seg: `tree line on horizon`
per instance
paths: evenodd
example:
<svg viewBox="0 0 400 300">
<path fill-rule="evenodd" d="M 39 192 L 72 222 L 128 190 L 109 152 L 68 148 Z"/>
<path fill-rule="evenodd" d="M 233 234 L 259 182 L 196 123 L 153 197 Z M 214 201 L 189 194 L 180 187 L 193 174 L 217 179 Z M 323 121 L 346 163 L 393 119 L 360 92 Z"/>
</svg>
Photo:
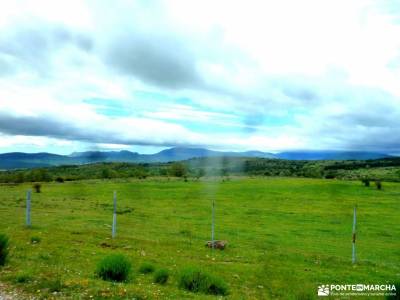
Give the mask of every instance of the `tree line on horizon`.
<svg viewBox="0 0 400 300">
<path fill-rule="evenodd" d="M 263 176 L 296 177 L 357 180 L 367 178 L 373 180 L 400 181 L 400 158 L 387 158 L 374 160 L 342 161 L 320 161 L 290 160 L 255 158 L 222 157 L 214 158 L 197 158 L 179 162 L 159 163 L 99 163 L 79 165 L 68 165 L 53 167 L 0 171 L 0 183 L 46 182 L 55 181 L 59 182 L 90 179 L 133 178 L 144 179 L 148 177 L 176 177 L 186 179 L 198 179 L 205 176 Z"/>
</svg>

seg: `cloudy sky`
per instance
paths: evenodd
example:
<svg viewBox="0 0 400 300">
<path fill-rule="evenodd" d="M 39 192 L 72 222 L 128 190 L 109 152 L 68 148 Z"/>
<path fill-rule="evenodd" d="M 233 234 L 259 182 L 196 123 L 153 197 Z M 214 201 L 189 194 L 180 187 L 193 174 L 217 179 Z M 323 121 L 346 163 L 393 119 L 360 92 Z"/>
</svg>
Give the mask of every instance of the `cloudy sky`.
<svg viewBox="0 0 400 300">
<path fill-rule="evenodd" d="M 396 0 L 372 0 L 190 1 L 186 0 L 176 1 L 14 1 L 1 1 L 0 8 L 0 152 L 12 151 L 69 153 L 74 151 L 100 149 L 126 149 L 147 153 L 173 146 L 202 146 L 214 149 L 275 151 L 301 149 L 369 150 L 400 153 L 400 2 Z"/>
</svg>

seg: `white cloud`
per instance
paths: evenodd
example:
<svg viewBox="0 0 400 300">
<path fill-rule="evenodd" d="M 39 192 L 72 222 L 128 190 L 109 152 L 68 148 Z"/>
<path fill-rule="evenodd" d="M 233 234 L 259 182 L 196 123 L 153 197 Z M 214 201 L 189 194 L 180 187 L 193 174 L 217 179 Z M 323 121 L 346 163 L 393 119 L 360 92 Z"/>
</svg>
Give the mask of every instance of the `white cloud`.
<svg viewBox="0 0 400 300">
<path fill-rule="evenodd" d="M 46 1 L 10 1 L 4 4 L 0 13 L 0 112 L 0 132 L 19 137 L 13 139 L 16 144 L 32 143 L 45 149 L 56 139 L 95 144 L 116 148 L 120 145 L 202 145 L 221 148 L 272 150 L 308 148 L 351 148 L 400 150 L 400 144 L 395 138 L 383 139 L 382 135 L 395 135 L 400 126 L 400 87 L 398 79 L 400 74 L 400 33 L 399 10 L 386 9 L 385 2 L 371 0 L 301 1 L 190 1 L 184 0 L 151 2 L 123 1 L 111 4 L 91 0 L 62 2 Z M 86 99 L 107 99 L 121 102 L 130 113 L 124 116 L 104 114 L 108 106 L 86 104 Z M 140 91 L 164 95 L 166 99 L 149 99 L 136 95 Z M 33 118 L 53 127 L 45 131 Z M 26 122 L 37 127 L 37 132 L 20 122 Z M 0 149 L 11 146 L 2 141 Z M 16 124 L 4 124 L 6 118 Z M 182 98 L 191 100 L 183 105 Z M 376 138 L 380 143 L 371 143 Z"/>
</svg>

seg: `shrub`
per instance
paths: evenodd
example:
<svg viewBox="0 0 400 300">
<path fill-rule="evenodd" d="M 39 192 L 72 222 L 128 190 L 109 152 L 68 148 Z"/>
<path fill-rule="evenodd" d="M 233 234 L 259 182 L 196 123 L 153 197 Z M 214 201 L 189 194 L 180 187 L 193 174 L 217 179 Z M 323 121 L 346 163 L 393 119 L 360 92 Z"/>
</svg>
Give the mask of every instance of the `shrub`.
<svg viewBox="0 0 400 300">
<path fill-rule="evenodd" d="M 154 265 L 148 262 L 143 263 L 140 267 L 139 270 L 140 273 L 145 274 L 152 273 L 155 269 Z"/>
<path fill-rule="evenodd" d="M 298 300 L 310 300 L 315 299 L 314 295 L 313 294 L 309 292 L 302 291 L 300 292 L 295 295 L 295 299 Z"/>
<path fill-rule="evenodd" d="M 396 294 L 394 295 L 387 295 L 386 294 L 385 299 L 395 300 L 399 300 L 400 298 L 400 282 L 395 282 L 394 285 L 395 285 L 396 291 L 393 291 L 391 292 Z"/>
<path fill-rule="evenodd" d="M 154 280 L 153 278 L 154 283 L 163 284 L 167 283 L 169 276 L 169 271 L 166 269 L 160 269 L 156 271 L 154 275 Z"/>
<path fill-rule="evenodd" d="M 61 177 L 58 177 L 54 180 L 59 183 L 63 183 L 64 181 L 65 180 Z"/>
<path fill-rule="evenodd" d="M 51 259 L 51 255 L 48 253 L 40 253 L 38 256 L 38 258 L 45 261 L 49 261 Z"/>
<path fill-rule="evenodd" d="M 182 177 L 186 175 L 187 171 L 185 165 L 181 163 L 175 162 L 177 163 L 173 163 L 170 167 L 170 174 L 173 176 L 178 177 Z"/>
<path fill-rule="evenodd" d="M 48 288 L 51 293 L 58 292 L 60 292 L 64 287 L 64 286 L 63 282 L 62 282 L 60 277 L 56 277 L 55 279 L 51 280 L 46 283 L 46 287 Z"/>
<path fill-rule="evenodd" d="M 41 238 L 36 236 L 32 236 L 34 237 L 31 237 L 31 242 L 32 244 L 39 243 L 41 240 Z"/>
<path fill-rule="evenodd" d="M 370 185 L 370 180 L 366 178 L 365 178 L 361 180 L 364 185 L 364 186 L 369 187 Z"/>
<path fill-rule="evenodd" d="M 119 282 L 127 280 L 129 276 L 131 269 L 131 264 L 125 256 L 121 254 L 113 254 L 108 256 L 107 256 L 102 260 L 98 263 L 96 272 L 98 276 L 104 280 L 115 281 Z"/>
<path fill-rule="evenodd" d="M 380 190 L 382 189 L 382 184 L 380 180 L 376 180 L 375 183 L 377 189 Z"/>
<path fill-rule="evenodd" d="M 15 282 L 18 283 L 26 283 L 32 280 L 32 276 L 29 274 L 25 273 L 22 273 L 18 274 L 15 278 Z"/>
<path fill-rule="evenodd" d="M 335 179 L 337 175 L 336 173 L 332 172 L 327 172 L 325 175 L 325 179 Z"/>
<path fill-rule="evenodd" d="M 200 292 L 207 294 L 220 295 L 228 295 L 228 287 L 224 280 L 218 277 L 213 276 L 199 269 L 195 268 L 187 268 L 181 273 L 179 281 L 179 287 L 195 293 Z"/>
<path fill-rule="evenodd" d="M 5 234 L 0 234 L 0 266 L 4 266 L 5 265 L 8 254 L 9 239 L 8 238 Z"/>
<path fill-rule="evenodd" d="M 47 292 L 53 293 L 57 293 L 62 291 L 66 286 L 61 279 L 61 276 L 58 274 L 48 274 L 47 276 L 41 277 L 37 281 L 37 287 L 41 289 L 45 289 L 49 291 Z"/>
<path fill-rule="evenodd" d="M 40 193 L 41 191 L 41 184 L 37 183 L 33 185 L 33 187 L 36 193 Z"/>
</svg>

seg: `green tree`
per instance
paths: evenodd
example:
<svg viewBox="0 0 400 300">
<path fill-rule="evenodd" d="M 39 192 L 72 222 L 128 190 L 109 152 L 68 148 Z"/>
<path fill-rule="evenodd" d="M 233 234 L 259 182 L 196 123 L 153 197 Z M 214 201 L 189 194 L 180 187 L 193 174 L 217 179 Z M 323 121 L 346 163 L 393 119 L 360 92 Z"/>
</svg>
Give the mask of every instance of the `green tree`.
<svg viewBox="0 0 400 300">
<path fill-rule="evenodd" d="M 199 179 L 200 179 L 200 178 L 205 176 L 205 170 L 201 168 L 200 170 L 199 168 L 196 174 L 196 178 Z"/>
<path fill-rule="evenodd" d="M 18 183 L 23 183 L 24 181 L 24 174 L 21 172 L 19 172 L 15 174 L 13 180 L 13 182 Z"/>
<path fill-rule="evenodd" d="M 180 177 L 186 176 L 187 170 L 184 164 L 180 163 L 174 163 L 171 165 L 170 172 L 171 176 Z"/>
<path fill-rule="evenodd" d="M 109 168 L 104 168 L 103 170 L 102 168 L 101 174 L 101 178 L 108 179 L 118 177 L 118 176 L 117 172 Z"/>
<path fill-rule="evenodd" d="M 28 176 L 30 182 L 45 182 L 52 181 L 52 178 L 46 169 L 35 169 L 31 171 Z"/>
</svg>

